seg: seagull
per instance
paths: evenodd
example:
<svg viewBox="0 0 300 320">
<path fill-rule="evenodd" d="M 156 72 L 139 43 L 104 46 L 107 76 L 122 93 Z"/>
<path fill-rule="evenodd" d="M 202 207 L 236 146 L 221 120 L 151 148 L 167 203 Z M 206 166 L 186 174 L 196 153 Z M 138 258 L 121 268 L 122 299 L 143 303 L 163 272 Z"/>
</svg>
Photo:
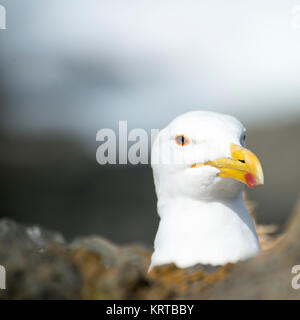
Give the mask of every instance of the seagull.
<svg viewBox="0 0 300 320">
<path fill-rule="evenodd" d="M 184 268 L 198 264 L 221 265 L 247 259 L 259 253 L 261 249 L 253 221 L 243 201 L 242 192 L 245 185 L 252 188 L 265 183 L 261 165 L 255 154 L 245 148 L 246 131 L 242 123 L 232 116 L 208 111 L 192 111 L 175 118 L 170 124 L 159 132 L 154 141 L 151 153 L 151 163 L 157 199 L 157 209 L 160 221 L 154 244 L 154 249 L 149 270 L 158 265 L 173 263 L 180 268 Z"/>
</svg>

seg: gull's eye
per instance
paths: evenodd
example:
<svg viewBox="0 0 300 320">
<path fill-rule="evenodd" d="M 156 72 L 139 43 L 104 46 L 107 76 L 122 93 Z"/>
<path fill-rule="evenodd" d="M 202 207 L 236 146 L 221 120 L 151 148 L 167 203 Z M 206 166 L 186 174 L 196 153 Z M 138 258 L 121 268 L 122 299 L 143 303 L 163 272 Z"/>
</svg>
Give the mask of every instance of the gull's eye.
<svg viewBox="0 0 300 320">
<path fill-rule="evenodd" d="M 190 142 L 190 140 L 186 137 L 183 135 L 176 135 L 175 140 L 176 143 L 181 146 L 185 146 L 189 144 Z"/>
</svg>

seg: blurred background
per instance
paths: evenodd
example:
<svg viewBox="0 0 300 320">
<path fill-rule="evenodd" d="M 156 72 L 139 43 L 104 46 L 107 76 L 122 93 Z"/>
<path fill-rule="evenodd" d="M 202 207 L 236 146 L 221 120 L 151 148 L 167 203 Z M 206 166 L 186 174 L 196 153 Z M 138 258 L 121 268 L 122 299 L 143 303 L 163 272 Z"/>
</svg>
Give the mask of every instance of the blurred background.
<svg viewBox="0 0 300 320">
<path fill-rule="evenodd" d="M 7 13 L 7 30 L 0 30 L 0 138 L 1 190 L 0 215 L 28 224 L 38 224 L 63 232 L 67 238 L 89 234 L 100 234 L 118 243 L 139 242 L 151 247 L 158 223 L 151 168 L 147 165 L 112 165 L 100 166 L 96 161 L 96 134 L 99 129 L 106 128 L 118 129 L 119 120 L 128 120 L 128 129 L 142 128 L 149 132 L 153 128 L 162 128 L 176 116 L 187 111 L 201 109 L 228 113 L 240 119 L 247 126 L 247 146 L 257 154 L 263 165 L 265 176 L 265 185 L 253 191 L 248 191 L 249 197 L 257 203 L 257 218 L 260 223 L 275 223 L 283 227 L 300 192 L 299 178 L 300 134 L 300 30 L 294 8 L 300 5 L 300 1 L 258 0 L 245 1 L 235 0 L 146 0 L 22 0 L 0 0 Z"/>
</svg>

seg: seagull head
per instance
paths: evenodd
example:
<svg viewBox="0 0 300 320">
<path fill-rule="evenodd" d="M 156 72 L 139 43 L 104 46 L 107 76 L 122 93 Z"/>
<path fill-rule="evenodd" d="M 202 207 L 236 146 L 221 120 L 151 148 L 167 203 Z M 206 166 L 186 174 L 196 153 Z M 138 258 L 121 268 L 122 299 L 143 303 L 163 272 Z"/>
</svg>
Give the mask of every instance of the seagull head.
<svg viewBox="0 0 300 320">
<path fill-rule="evenodd" d="M 244 126 L 235 118 L 228 115 L 204 111 L 194 111 L 181 115 L 175 119 L 157 135 L 152 148 L 151 163 L 153 170 L 157 195 L 171 197 L 185 197 L 205 200 L 232 199 L 240 193 L 244 185 L 253 188 L 264 183 L 263 171 L 260 162 L 254 153 L 247 149 L 245 145 L 246 131 Z"/>
</svg>

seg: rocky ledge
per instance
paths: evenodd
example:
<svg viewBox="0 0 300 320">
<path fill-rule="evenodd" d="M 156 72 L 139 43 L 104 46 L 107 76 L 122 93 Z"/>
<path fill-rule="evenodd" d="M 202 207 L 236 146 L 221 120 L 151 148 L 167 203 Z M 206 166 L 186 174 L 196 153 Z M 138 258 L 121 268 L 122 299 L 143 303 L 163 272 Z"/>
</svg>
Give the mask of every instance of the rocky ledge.
<svg viewBox="0 0 300 320">
<path fill-rule="evenodd" d="M 292 288 L 292 279 L 296 276 L 292 272 L 293 265 L 300 265 L 300 202 L 296 206 L 287 226 L 284 235 L 271 240 L 272 245 L 264 246 L 268 248 L 258 256 L 252 259 L 234 264 L 217 267 L 198 265 L 185 269 L 180 269 L 172 264 L 154 268 L 149 274 L 148 271 L 151 252 L 139 246 L 118 246 L 105 239 L 98 236 L 92 236 L 76 239 L 69 243 L 59 234 L 36 226 L 26 227 L 7 219 L 0 220 L 0 264 L 6 268 L 6 290 L 0 290 L 0 298 L 5 299 L 187 299 L 300 299 L 300 291 Z M 265 234 L 261 231 L 261 241 L 265 241 Z"/>
</svg>

